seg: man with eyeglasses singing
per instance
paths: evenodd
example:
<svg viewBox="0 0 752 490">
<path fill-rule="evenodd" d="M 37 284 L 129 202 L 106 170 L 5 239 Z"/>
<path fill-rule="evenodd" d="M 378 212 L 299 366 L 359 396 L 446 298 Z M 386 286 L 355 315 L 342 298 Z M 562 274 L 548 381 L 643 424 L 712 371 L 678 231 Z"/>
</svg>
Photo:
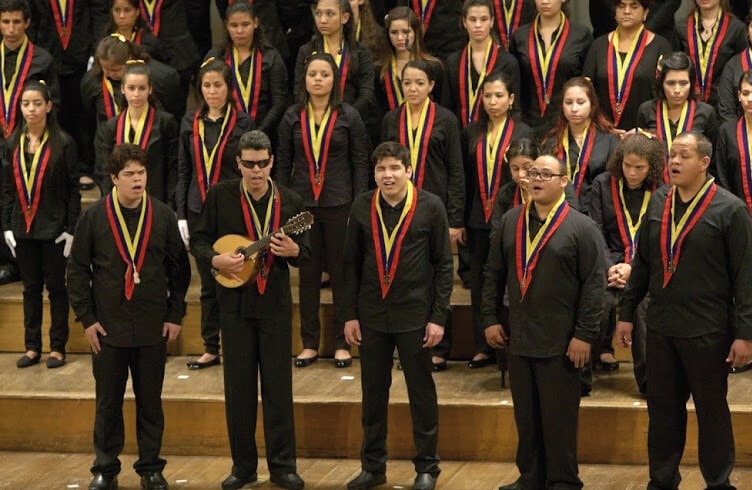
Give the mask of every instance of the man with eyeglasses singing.
<svg viewBox="0 0 752 490">
<path fill-rule="evenodd" d="M 266 455 L 271 482 L 286 489 L 302 489 L 305 482 L 297 475 L 293 413 L 291 360 L 292 304 L 288 264 L 297 267 L 310 256 L 307 232 L 294 236 L 277 233 L 272 237 L 268 255 L 262 259 L 261 272 L 245 285 L 235 288 L 217 285 L 222 341 L 224 348 L 224 380 L 227 426 L 233 465 L 231 474 L 221 483 L 224 490 L 238 489 L 257 481 L 258 454 L 255 439 L 257 408 L 257 372 L 261 375 Z M 234 234 L 246 236 L 255 241 L 277 230 L 292 217 L 304 211 L 302 200 L 296 193 L 278 185 L 270 177 L 274 161 L 271 142 L 266 134 L 260 131 L 251 131 L 242 135 L 239 141 L 239 155 L 236 160 L 243 178 L 222 181 L 209 190 L 196 228 L 191 239 L 191 253 L 199 260 L 209 261 L 216 272 L 232 276 L 241 273 L 245 260 L 243 255 L 234 251 L 219 253 L 213 249 L 214 242 L 225 235 Z"/>
<path fill-rule="evenodd" d="M 564 190 L 568 181 L 564 164 L 553 156 L 545 155 L 536 159 L 528 172 L 531 201 L 509 211 L 503 216 L 499 228 L 492 232 L 489 255 L 485 269 L 481 313 L 487 341 L 495 348 L 508 347 L 508 360 L 515 417 L 519 438 L 516 460 L 520 475 L 516 482 L 501 487 L 502 490 L 531 490 L 543 488 L 576 489 L 584 486 L 578 476 L 577 453 L 577 430 L 581 385 L 578 371 L 588 363 L 591 343 L 597 341 L 605 291 L 604 246 L 600 231 L 592 220 L 569 206 L 565 199 Z M 509 336 L 505 334 L 499 318 L 505 287 L 509 296 Z"/>
</svg>

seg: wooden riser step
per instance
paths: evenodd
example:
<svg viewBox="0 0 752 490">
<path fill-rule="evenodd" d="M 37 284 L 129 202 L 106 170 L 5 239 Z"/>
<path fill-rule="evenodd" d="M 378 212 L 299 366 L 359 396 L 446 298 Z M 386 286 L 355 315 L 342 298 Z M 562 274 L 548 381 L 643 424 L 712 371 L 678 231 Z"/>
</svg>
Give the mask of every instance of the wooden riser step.
<svg viewBox="0 0 752 490">
<path fill-rule="evenodd" d="M 21 370 L 11 367 L 17 354 L 2 354 L 0 360 L 4 373 L 0 381 L 0 450 L 19 451 L 90 452 L 91 447 L 94 407 L 93 381 L 89 356 L 70 356 L 68 365 L 53 372 L 40 365 Z M 452 363 L 449 370 L 435 375 L 440 403 L 440 455 L 445 459 L 481 461 L 514 461 L 516 435 L 510 390 L 499 391 L 499 372 L 492 367 L 472 371 L 460 363 Z M 305 369 L 294 369 L 294 395 L 298 454 L 302 457 L 358 458 L 361 439 L 361 398 L 358 363 L 345 370 L 334 369 L 331 362 L 321 361 Z M 646 462 L 647 415 L 645 402 L 637 393 L 627 364 L 617 374 L 597 374 L 593 395 L 582 400 L 579 431 L 579 458 L 582 463 L 641 464 Z M 221 368 L 190 372 L 184 367 L 188 357 L 171 357 L 167 363 L 163 401 L 166 417 L 164 448 L 166 454 L 195 455 L 227 455 L 228 449 L 225 428 Z M 737 449 L 737 464 L 752 466 L 752 377 L 748 373 L 731 376 L 729 394 L 733 412 Z M 402 373 L 394 368 L 389 420 L 389 455 L 398 459 L 410 459 L 413 454 L 411 422 Z M 126 402 L 127 452 L 135 452 L 133 399 L 129 394 Z M 696 463 L 696 426 L 691 415 L 684 463 Z M 263 438 L 259 429 L 258 443 L 263 447 Z"/>
</svg>

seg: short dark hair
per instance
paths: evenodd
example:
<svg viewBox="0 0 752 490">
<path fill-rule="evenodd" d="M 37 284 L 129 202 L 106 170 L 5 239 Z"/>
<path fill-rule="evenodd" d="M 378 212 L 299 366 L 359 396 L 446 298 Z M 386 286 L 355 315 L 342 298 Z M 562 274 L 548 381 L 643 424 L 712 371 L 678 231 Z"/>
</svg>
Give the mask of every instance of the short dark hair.
<svg viewBox="0 0 752 490">
<path fill-rule="evenodd" d="M 558 173 L 560 174 L 567 175 L 567 166 L 564 160 L 563 160 L 556 155 L 549 153 L 541 153 L 538 158 L 549 157 L 555 160 L 559 165 L 559 169 Z"/>
<path fill-rule="evenodd" d="M 648 9 L 650 6 L 652 0 L 636 0 L 643 8 L 644 9 Z M 621 3 L 625 0 L 612 0 L 613 6 L 618 7 L 620 3 Z"/>
<path fill-rule="evenodd" d="M 125 168 L 128 162 L 134 161 L 140 163 L 142 166 L 147 167 L 147 153 L 139 146 L 134 144 L 127 143 L 115 146 L 108 159 L 108 170 L 110 174 L 117 177 L 120 172 Z"/>
<path fill-rule="evenodd" d="M 31 13 L 29 5 L 26 0 L 0 0 L 0 13 L 10 12 L 14 12 L 21 11 L 23 16 L 24 21 L 28 21 L 31 17 Z"/>
<path fill-rule="evenodd" d="M 669 71 L 673 71 L 686 72 L 689 77 L 690 86 L 689 99 L 695 99 L 694 89 L 696 74 L 692 60 L 686 52 L 674 52 L 669 55 L 661 58 L 658 63 L 658 75 L 656 80 L 658 99 L 665 100 L 665 94 L 663 85 Z"/>
<path fill-rule="evenodd" d="M 406 169 L 411 168 L 410 152 L 406 147 L 396 142 L 388 141 L 380 144 L 375 148 L 371 156 L 372 167 L 374 167 L 383 159 L 391 157 L 396 159 L 403 163 Z"/>
<path fill-rule="evenodd" d="M 703 134 L 694 130 L 681 133 L 674 138 L 674 142 L 679 139 L 693 138 L 696 144 L 696 150 L 698 155 L 702 158 L 707 157 L 712 159 L 713 151 L 713 146 L 709 139 Z"/>
<path fill-rule="evenodd" d="M 266 133 L 260 130 L 252 130 L 241 135 L 238 146 L 238 154 L 239 156 L 242 150 L 268 150 L 270 157 L 272 154 L 272 144 L 270 139 Z"/>
</svg>

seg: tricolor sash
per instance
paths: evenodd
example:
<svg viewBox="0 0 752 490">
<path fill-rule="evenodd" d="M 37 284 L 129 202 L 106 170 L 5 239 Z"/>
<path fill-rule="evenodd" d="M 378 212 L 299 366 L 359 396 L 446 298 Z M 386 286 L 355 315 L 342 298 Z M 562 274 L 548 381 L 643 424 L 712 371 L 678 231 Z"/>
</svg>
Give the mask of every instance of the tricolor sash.
<svg viewBox="0 0 752 490">
<path fill-rule="evenodd" d="M 694 89 L 699 99 L 708 102 L 711 92 L 714 66 L 721 46 L 725 38 L 732 17 L 719 8 L 717 20 L 713 27 L 711 35 L 707 42 L 703 44 L 699 27 L 701 22 L 699 11 L 688 17 L 687 26 L 688 54 L 694 63 L 697 76 Z"/>
<path fill-rule="evenodd" d="M 48 140 L 48 132 L 45 131 L 38 149 L 35 151 L 31 162 L 27 162 L 25 152 L 26 138 L 25 133 L 21 133 L 18 146 L 14 149 L 13 160 L 13 169 L 18 197 L 26 225 L 26 233 L 28 234 L 37 211 L 42 191 L 43 179 L 49 163 L 50 155 Z"/>
<path fill-rule="evenodd" d="M 72 32 L 73 22 L 74 0 L 50 0 L 50 4 L 52 11 L 57 32 L 64 50 L 67 50 Z"/>
<path fill-rule="evenodd" d="M 427 32 L 429 26 L 433 11 L 436 5 L 437 0 L 412 0 L 412 8 L 418 18 L 421 20 L 424 34 Z"/>
<path fill-rule="evenodd" d="M 635 36 L 623 62 L 618 50 L 619 46 L 619 37 L 618 30 L 614 31 L 611 40 L 608 44 L 607 55 L 607 72 L 609 97 L 615 126 L 618 126 L 622 113 L 623 108 L 628 101 L 634 75 L 638 64 L 648 43 L 649 32 L 641 25 L 639 33 Z"/>
<path fill-rule="evenodd" d="M 493 0 L 494 10 L 494 15 L 497 20 L 497 26 L 500 34 L 502 47 L 509 50 L 509 45 L 514 31 L 518 28 L 521 22 L 524 0 L 511 0 L 508 9 L 504 0 Z"/>
<path fill-rule="evenodd" d="M 488 39 L 484 58 L 485 62 L 483 71 L 479 74 L 479 78 L 475 89 L 473 89 L 472 78 L 472 71 L 474 68 L 472 58 L 471 46 L 468 44 L 461 54 L 459 67 L 459 86 L 461 121 L 463 127 L 478 119 L 478 112 L 480 104 L 480 98 L 481 88 L 486 75 L 494 69 L 499 52 L 499 47 L 494 43 L 492 39 Z"/>
<path fill-rule="evenodd" d="M 664 274 L 663 288 L 666 287 L 679 264 L 682 244 L 688 234 L 692 229 L 710 204 L 717 189 L 713 178 L 709 178 L 693 199 L 677 225 L 674 220 L 677 189 L 674 185 L 669 190 L 665 202 L 661 225 L 661 251 Z"/>
<path fill-rule="evenodd" d="M 225 115 L 217 140 L 210 150 L 205 143 L 204 128 L 204 121 L 200 110 L 196 111 L 193 121 L 193 139 L 194 161 L 196 169 L 197 181 L 203 202 L 209 189 L 219 181 L 223 156 L 227 143 L 236 123 L 237 114 L 231 104 L 227 104 Z"/>
<path fill-rule="evenodd" d="M 752 214 L 752 148 L 750 148 L 750 142 L 749 133 L 747 129 L 746 119 L 744 116 L 737 122 L 737 143 L 739 150 L 740 168 L 743 194 L 748 209 Z"/>
<path fill-rule="evenodd" d="M 2 85 L 3 97 L 0 99 L 2 104 L 2 111 L 0 111 L 1 124 L 5 129 L 6 135 L 10 134 L 14 128 L 16 123 L 16 108 L 21 95 L 21 89 L 28 75 L 31 66 L 34 53 L 34 44 L 24 35 L 24 40 L 19 48 L 14 71 L 10 81 L 7 81 L 5 75 L 5 52 L 4 43 L 0 43 L 0 85 Z"/>
<path fill-rule="evenodd" d="M 331 140 L 338 115 L 338 111 L 327 107 L 317 131 L 313 107 L 309 104 L 306 108 L 301 109 L 300 118 L 303 147 L 305 155 L 309 165 L 309 174 L 314 200 L 318 200 L 323 187 Z"/>
<path fill-rule="evenodd" d="M 398 72 L 396 63 L 396 59 L 392 57 L 390 64 L 383 78 L 384 84 L 389 110 L 393 110 L 400 106 L 405 100 L 401 85 L 401 82 L 398 76 Z"/>
<path fill-rule="evenodd" d="M 561 12 L 561 21 L 550 47 L 547 51 L 545 45 L 538 40 L 538 28 L 540 15 L 537 15 L 530 29 L 528 39 L 528 46 L 529 54 L 541 116 L 543 116 L 547 107 L 550 103 L 553 90 L 558 63 L 569 34 L 570 24 L 565 15 Z"/>
<path fill-rule="evenodd" d="M 400 256 L 402 243 L 413 218 L 418 198 L 418 191 L 409 180 L 407 186 L 407 196 L 398 222 L 390 235 L 384 222 L 380 200 L 380 191 L 376 190 L 373 194 L 371 205 L 371 223 L 377 267 L 382 294 L 382 299 L 386 297 L 395 275 Z"/>
<path fill-rule="evenodd" d="M 161 24 L 161 13 L 163 0 L 141 0 L 140 5 L 140 10 L 142 18 L 148 23 L 155 37 L 158 37 Z"/>
<path fill-rule="evenodd" d="M 271 190 L 271 194 L 263 220 L 259 219 L 247 190 L 245 187 L 245 183 L 241 178 L 241 195 L 240 199 L 247 233 L 249 238 L 253 241 L 257 241 L 263 237 L 268 235 L 271 231 L 279 229 L 282 205 L 281 196 L 271 178 L 267 179 Z M 259 273 L 256 277 L 256 283 L 260 295 L 264 294 L 269 273 L 274 260 L 274 254 L 270 251 L 266 251 L 265 262 Z"/>
<path fill-rule="evenodd" d="M 476 150 L 476 160 L 479 188 L 486 224 L 490 220 L 501 181 L 504 154 L 510 143 L 514 129 L 514 122 L 511 117 L 507 117 L 503 124 L 492 134 L 486 133 L 478 139 Z"/>
<path fill-rule="evenodd" d="M 567 171 L 567 175 L 569 179 L 573 184 L 576 196 L 579 197 L 586 174 L 592 152 L 594 147 L 596 136 L 595 126 L 590 122 L 583 135 L 583 143 L 579 153 L 578 158 L 573 166 L 570 155 L 569 136 L 569 126 L 565 127 L 561 142 L 562 148 L 559 157 L 566 162 Z"/>
<path fill-rule="evenodd" d="M 512 207 L 515 208 L 521 205 L 526 204 L 528 200 L 526 198 L 523 194 L 521 190 L 521 188 L 519 184 L 517 184 L 517 185 L 514 192 L 513 198 Z"/>
<path fill-rule="evenodd" d="M 636 250 L 642 218 L 646 213 L 652 192 L 646 189 L 644 193 L 643 201 L 640 209 L 638 218 L 635 223 L 630 214 L 625 201 L 623 189 L 624 185 L 624 179 L 611 176 L 611 187 L 612 201 L 617 220 L 617 224 L 621 239 L 625 249 L 625 263 L 630 264 L 634 257 Z"/>
<path fill-rule="evenodd" d="M 136 283 L 140 285 L 140 278 L 139 273 L 142 267 L 148 246 L 152 225 L 152 207 L 151 200 L 144 191 L 138 224 L 133 237 L 129 233 L 127 225 L 123 216 L 117 196 L 117 187 L 113 187 L 112 192 L 105 198 L 105 204 L 108 219 L 117 249 L 127 266 L 124 279 L 125 283 L 124 291 L 126 300 L 131 300 Z"/>
<path fill-rule="evenodd" d="M 656 131 L 658 139 L 664 143 L 664 148 L 666 151 L 666 157 L 667 163 L 664 167 L 664 182 L 669 184 L 670 180 L 668 167 L 669 153 L 675 135 L 691 130 L 694 122 L 696 107 L 696 103 L 693 99 L 688 99 L 682 108 L 676 132 L 672 134 L 668 107 L 665 101 L 659 101 L 656 105 Z"/>
<path fill-rule="evenodd" d="M 543 249 L 569 213 L 569 207 L 563 193 L 555 205 L 548 214 L 544 223 L 532 241 L 529 232 L 529 221 L 530 207 L 535 203 L 529 202 L 524 205 L 520 212 L 516 229 L 516 271 L 521 293 L 520 302 L 524 300 L 528 288 L 533 278 L 533 274 Z"/>
<path fill-rule="evenodd" d="M 434 124 L 436 111 L 435 104 L 428 98 L 426 98 L 420 113 L 417 131 L 414 132 L 412 128 L 412 112 L 409 104 L 403 104 L 401 111 L 400 109 L 399 130 L 400 144 L 408 148 L 410 152 L 412 172 L 412 180 L 419 190 L 422 188 L 426 169 L 426 161 L 429 149 L 429 143 Z"/>
<path fill-rule="evenodd" d="M 111 119 L 121 113 L 121 109 L 117 104 L 113 87 L 111 81 L 106 76 L 102 75 L 102 89 L 103 103 L 107 119 Z"/>
<path fill-rule="evenodd" d="M 349 73 L 350 55 L 347 43 L 344 43 L 341 48 L 341 53 L 336 53 L 332 54 L 329 49 L 328 43 L 324 39 L 323 43 L 325 52 L 332 55 L 338 67 L 338 74 L 340 82 L 340 96 L 344 97 L 347 78 Z"/>
<path fill-rule="evenodd" d="M 740 59 L 743 73 L 751 69 L 752 69 L 752 48 L 748 48 L 743 51 L 740 55 Z"/>
<path fill-rule="evenodd" d="M 140 117 L 136 127 L 132 128 L 130 115 L 129 113 L 130 109 L 127 109 L 118 116 L 116 131 L 116 137 L 115 144 L 120 145 L 126 143 L 136 144 L 146 151 L 156 115 L 156 111 L 153 107 L 149 106 Z M 132 140 L 130 135 L 133 128 L 134 136 Z"/>
<path fill-rule="evenodd" d="M 130 39 L 131 42 L 136 45 L 141 46 L 142 42 L 142 39 L 143 29 L 137 29 L 132 32 Z"/>
<path fill-rule="evenodd" d="M 226 61 L 233 75 L 233 92 L 236 108 L 240 111 L 247 113 L 253 121 L 257 115 L 259 95 L 261 91 L 262 77 L 262 66 L 263 56 L 261 50 L 254 50 L 252 54 L 249 71 L 246 84 L 244 83 L 240 68 L 242 63 L 239 58 L 237 50 L 233 47 L 231 51 L 226 54 Z"/>
</svg>

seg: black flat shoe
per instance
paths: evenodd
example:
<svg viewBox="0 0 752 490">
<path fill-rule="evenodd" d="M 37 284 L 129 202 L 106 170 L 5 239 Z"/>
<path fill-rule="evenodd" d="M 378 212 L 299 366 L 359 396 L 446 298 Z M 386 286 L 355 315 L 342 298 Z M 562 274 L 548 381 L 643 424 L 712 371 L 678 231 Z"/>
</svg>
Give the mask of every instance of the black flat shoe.
<svg viewBox="0 0 752 490">
<path fill-rule="evenodd" d="M 351 357 L 347 359 L 335 359 L 335 367 L 338 368 L 346 368 L 351 366 L 352 364 L 352 357 Z"/>
<path fill-rule="evenodd" d="M 197 360 L 191 361 L 185 364 L 187 367 L 192 370 L 204 369 L 213 366 L 221 365 L 221 361 L 218 355 L 216 358 L 210 361 L 206 362 L 201 362 Z"/>
<path fill-rule="evenodd" d="M 91 490 L 113 490 L 118 488 L 118 483 L 117 476 L 107 477 L 102 474 L 96 474 L 89 484 L 88 489 Z"/>
<path fill-rule="evenodd" d="M 65 356 L 61 359 L 53 356 L 49 356 L 46 362 L 46 367 L 49 369 L 54 369 L 59 368 L 65 365 L 66 363 Z"/>
<path fill-rule="evenodd" d="M 467 362 L 468 368 L 473 369 L 482 368 L 490 365 L 495 362 L 491 357 L 486 357 L 488 358 L 474 359 Z"/>
<path fill-rule="evenodd" d="M 447 361 L 442 361 L 438 363 L 432 363 L 432 368 L 434 372 L 438 372 L 446 370 L 448 368 Z"/>
<path fill-rule="evenodd" d="M 167 490 L 169 486 L 161 471 L 155 471 L 153 472 L 145 472 L 141 474 L 140 483 L 141 487 L 147 490 Z"/>
<path fill-rule="evenodd" d="M 310 366 L 312 364 L 318 360 L 319 356 L 315 355 L 316 356 L 305 358 L 296 358 L 295 361 L 295 367 L 302 368 Z"/>
<path fill-rule="evenodd" d="M 41 355 L 37 353 L 36 357 L 32 358 L 25 354 L 20 358 L 19 358 L 16 364 L 18 368 L 25 368 L 39 363 L 40 361 Z"/>
<path fill-rule="evenodd" d="M 619 370 L 619 361 L 612 362 L 599 360 L 595 362 L 595 367 L 605 372 L 613 372 Z"/>
<path fill-rule="evenodd" d="M 738 367 L 732 367 L 729 372 L 736 374 L 748 371 L 748 370 L 752 369 L 752 362 L 751 362 Z"/>
<path fill-rule="evenodd" d="M 276 474 L 272 473 L 270 476 L 270 481 L 276 485 L 286 489 L 293 490 L 299 490 L 304 488 L 304 482 L 298 474 L 294 473 L 280 474 Z"/>
<path fill-rule="evenodd" d="M 373 473 L 363 470 L 356 478 L 347 483 L 347 490 L 368 490 L 384 484 L 386 483 L 386 475 L 383 473 Z"/>
<path fill-rule="evenodd" d="M 434 490 L 438 476 L 439 475 L 435 476 L 429 473 L 418 473 L 415 478 L 413 486 L 413 490 Z"/>
<path fill-rule="evenodd" d="M 231 474 L 221 483 L 221 488 L 224 490 L 238 490 L 242 488 L 247 485 L 257 482 L 257 474 L 255 473 L 247 478 L 242 479 L 235 476 Z"/>
</svg>

